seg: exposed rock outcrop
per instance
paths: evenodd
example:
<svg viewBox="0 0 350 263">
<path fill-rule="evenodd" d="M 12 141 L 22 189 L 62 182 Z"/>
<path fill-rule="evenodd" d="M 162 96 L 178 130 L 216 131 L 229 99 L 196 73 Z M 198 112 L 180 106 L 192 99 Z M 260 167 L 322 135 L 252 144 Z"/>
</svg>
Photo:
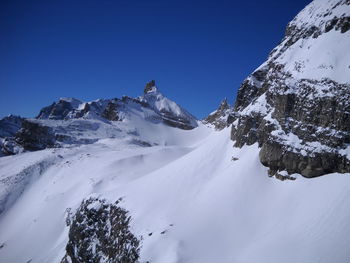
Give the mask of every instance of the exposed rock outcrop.
<svg viewBox="0 0 350 263">
<path fill-rule="evenodd" d="M 229 121 L 229 117 L 231 113 L 231 108 L 227 101 L 226 97 L 220 104 L 217 110 L 216 110 L 207 116 L 202 122 L 206 124 L 212 125 L 214 126 L 216 130 L 221 130 L 228 126 L 230 124 Z"/>
<path fill-rule="evenodd" d="M 118 121 L 119 119 L 117 108 L 117 103 L 112 101 L 108 103 L 106 107 L 102 113 L 102 117 L 108 120 L 113 121 Z"/>
<path fill-rule="evenodd" d="M 267 61 L 248 77 L 242 84 L 239 90 L 234 108 L 234 114 L 231 137 L 237 147 L 258 143 L 261 148 L 259 156 L 262 164 L 270 168 L 272 173 L 285 170 L 290 174 L 299 173 L 306 177 L 313 177 L 335 172 L 345 173 L 350 171 L 350 69 L 344 56 L 345 46 L 350 46 L 347 28 L 348 19 L 350 14 L 350 2 L 337 0 L 325 1 L 315 0 L 309 5 L 288 25 L 285 38 L 271 53 Z M 320 54 L 332 54 L 323 56 Z"/>
<path fill-rule="evenodd" d="M 131 218 L 126 210 L 118 206 L 118 201 L 112 204 L 102 199 L 92 197 L 83 201 L 72 220 L 67 220 L 67 223 L 70 224 L 69 239 L 66 249 L 66 254 L 60 263 L 93 263 L 100 262 L 113 263 L 117 262 L 126 263 L 134 263 L 139 261 L 140 240 L 130 231 L 130 224 Z"/>
<path fill-rule="evenodd" d="M 144 90 L 144 94 L 146 94 L 155 90 L 156 88 L 156 84 L 155 80 L 152 80 L 146 84 Z"/>
<path fill-rule="evenodd" d="M 0 120 L 0 156 L 5 155 L 10 155 L 18 153 L 22 151 L 22 148 L 17 145 L 14 138 L 16 133 L 21 129 L 24 118 L 22 118 L 18 116 L 12 115 L 10 115 Z"/>
<path fill-rule="evenodd" d="M 44 148 L 49 148 L 54 147 L 56 139 L 55 140 L 55 135 L 50 127 L 44 126 L 37 122 L 28 120 L 23 120 L 22 127 L 16 135 L 15 138 L 16 143 L 20 145 L 26 150 L 32 151 L 46 149 Z"/>
<path fill-rule="evenodd" d="M 62 120 L 68 118 L 73 118 L 77 115 L 76 114 L 80 115 L 79 108 L 79 107 L 82 103 L 82 102 L 76 99 L 72 98 L 61 98 L 59 101 L 55 102 L 49 106 L 45 107 L 42 109 L 37 117 L 37 119 L 45 119 Z M 83 108 L 82 110 L 84 111 L 88 110 Z"/>
</svg>

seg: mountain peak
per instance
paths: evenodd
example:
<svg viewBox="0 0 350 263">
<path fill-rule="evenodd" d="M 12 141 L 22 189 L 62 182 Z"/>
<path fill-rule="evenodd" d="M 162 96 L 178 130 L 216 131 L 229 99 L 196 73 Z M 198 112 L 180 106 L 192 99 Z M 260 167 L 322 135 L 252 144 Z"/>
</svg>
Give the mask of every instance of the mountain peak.
<svg viewBox="0 0 350 263">
<path fill-rule="evenodd" d="M 146 84 L 144 90 L 144 94 L 153 93 L 158 91 L 158 88 L 156 86 L 155 80 L 152 80 Z"/>
<path fill-rule="evenodd" d="M 204 119 L 203 118 L 203 123 L 207 124 L 212 125 L 218 130 L 221 130 L 228 126 L 228 118 L 230 114 L 231 108 L 227 101 L 227 98 L 224 98 L 221 102 L 219 106 L 215 111 L 211 113 Z"/>
<path fill-rule="evenodd" d="M 227 101 L 227 100 L 226 96 L 221 102 L 219 107 L 218 110 L 226 110 L 230 108 L 230 106 Z"/>
</svg>

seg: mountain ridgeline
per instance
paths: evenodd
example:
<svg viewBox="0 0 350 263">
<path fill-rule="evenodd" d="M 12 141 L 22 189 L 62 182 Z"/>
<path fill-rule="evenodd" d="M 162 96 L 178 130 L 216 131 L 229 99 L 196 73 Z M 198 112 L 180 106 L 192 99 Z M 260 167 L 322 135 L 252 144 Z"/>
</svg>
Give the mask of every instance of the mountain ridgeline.
<svg viewBox="0 0 350 263">
<path fill-rule="evenodd" d="M 0 147 L 2 155 L 8 155 L 15 154 L 25 151 L 32 151 L 72 144 L 86 144 L 95 142 L 100 139 L 107 138 L 112 138 L 123 132 L 132 133 L 136 134 L 141 122 L 146 122 L 154 124 L 158 124 L 162 123 L 169 126 L 185 130 L 190 130 L 198 126 L 196 118 L 174 102 L 162 95 L 159 91 L 154 80 L 146 84 L 143 95 L 136 98 L 125 96 L 121 98 L 107 99 L 101 99 L 89 102 L 85 102 L 72 98 L 62 98 L 49 106 L 43 108 L 35 119 L 26 119 L 15 116 L 10 116 L 5 118 L 0 121 Z M 134 124 L 135 131 L 124 131 L 119 128 L 117 123 L 129 122 Z M 147 142 L 140 142 L 147 145 Z"/>
</svg>

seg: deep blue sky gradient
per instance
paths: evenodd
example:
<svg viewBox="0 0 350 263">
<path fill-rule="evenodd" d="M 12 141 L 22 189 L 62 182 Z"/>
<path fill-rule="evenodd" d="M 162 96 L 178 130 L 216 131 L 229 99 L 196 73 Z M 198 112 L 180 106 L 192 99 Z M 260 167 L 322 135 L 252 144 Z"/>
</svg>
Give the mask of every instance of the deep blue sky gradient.
<svg viewBox="0 0 350 263">
<path fill-rule="evenodd" d="M 225 1 L 221 0 L 205 1 L 169 1 L 165 0 L 139 1 L 132 0 L 120 1 L 72 1 L 1 0 L 0 5 L 0 118 L 11 113 L 28 117 L 34 117 L 42 107 L 50 104 L 61 97 L 75 97 L 86 101 L 101 98 L 112 98 L 124 95 L 135 96 L 141 95 L 146 82 L 155 79 L 162 93 L 175 101 L 199 118 L 203 117 L 215 109 L 225 96 L 233 103 L 238 88 L 243 79 L 264 61 L 273 47 L 282 39 L 286 25 L 310 0 L 267 0 Z"/>
</svg>

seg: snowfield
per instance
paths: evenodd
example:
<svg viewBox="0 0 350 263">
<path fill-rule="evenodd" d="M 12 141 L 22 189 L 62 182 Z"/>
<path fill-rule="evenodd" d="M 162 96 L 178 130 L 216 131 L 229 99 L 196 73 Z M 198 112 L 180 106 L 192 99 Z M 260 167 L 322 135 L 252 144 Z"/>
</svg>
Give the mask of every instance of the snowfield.
<svg viewBox="0 0 350 263">
<path fill-rule="evenodd" d="M 69 229 L 66 225 L 66 219 L 72 216 L 84 198 L 94 195 L 102 197 L 113 202 L 123 197 L 121 204 L 132 215 L 132 231 L 138 238 L 143 237 L 140 262 L 164 263 L 233 262 L 349 262 L 350 226 L 350 179 L 349 174 L 333 174 L 313 179 L 306 179 L 298 175 L 295 181 L 281 181 L 267 176 L 267 169 L 259 162 L 257 145 L 234 148 L 227 129 L 218 132 L 202 125 L 195 129 L 186 131 L 158 124 L 147 128 L 143 134 L 156 134 L 153 139 L 162 138 L 163 144 L 147 147 L 131 143 L 126 137 L 103 139 L 91 144 L 59 149 L 50 149 L 0 158 L 0 198 L 2 210 L 0 217 L 0 262 L 8 263 L 25 262 L 60 262 L 65 253 Z"/>
</svg>

